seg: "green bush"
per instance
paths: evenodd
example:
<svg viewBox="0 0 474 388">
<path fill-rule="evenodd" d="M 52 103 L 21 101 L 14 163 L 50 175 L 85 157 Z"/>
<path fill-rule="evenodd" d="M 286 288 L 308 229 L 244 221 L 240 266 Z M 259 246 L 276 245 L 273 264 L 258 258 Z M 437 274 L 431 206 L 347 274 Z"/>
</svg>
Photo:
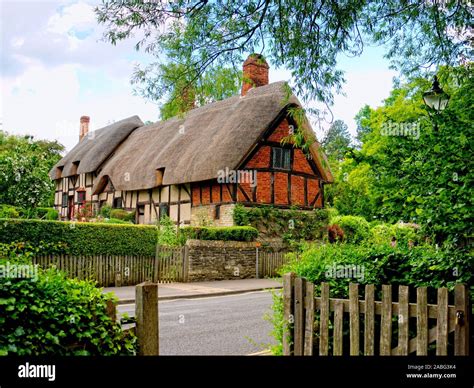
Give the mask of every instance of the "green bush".
<svg viewBox="0 0 474 388">
<path fill-rule="evenodd" d="M 61 254 L 67 251 L 68 247 L 66 243 L 53 243 L 41 241 L 37 244 L 33 245 L 29 243 L 20 242 L 4 243 L 0 243 L 0 258 L 14 258 L 19 255 L 26 257 L 29 257 L 37 255 L 50 255 Z"/>
<path fill-rule="evenodd" d="M 101 288 L 96 288 L 94 282 L 69 279 L 55 268 L 45 270 L 30 265 L 30 277 L 19 278 L 4 276 L 0 277 L 0 355 L 17 355 L 21 356 L 44 355 L 64 356 L 71 355 L 135 355 L 137 344 L 136 337 L 131 334 L 124 334 L 119 324 L 111 319 L 106 312 L 106 301 L 112 298 L 111 294 L 103 295 Z M 9 265 L 28 265 L 28 262 L 17 258 L 15 262 L 9 261 Z M 6 260 L 0 260 L 1 264 L 6 265 Z"/>
<path fill-rule="evenodd" d="M 235 206 L 233 214 L 234 224 L 241 226 L 252 226 L 257 229 L 262 236 L 269 237 L 282 237 L 286 242 L 304 240 L 321 240 L 325 236 L 328 223 L 328 213 L 326 209 L 317 209 L 310 211 L 303 211 L 293 208 L 284 210 L 269 206 L 245 207 L 239 204 Z"/>
<path fill-rule="evenodd" d="M 180 233 L 187 239 L 211 240 L 234 241 L 254 241 L 258 236 L 258 232 L 255 228 L 248 226 L 236 226 L 232 227 L 184 227 L 180 229 Z"/>
<path fill-rule="evenodd" d="M 123 221 L 130 222 L 134 221 L 135 217 L 135 213 L 134 211 L 130 212 L 123 209 L 111 209 L 109 215 L 110 218 L 118 219 Z"/>
<path fill-rule="evenodd" d="M 64 243 L 67 247 L 64 253 L 76 255 L 154 255 L 156 242 L 156 227 L 152 226 L 126 224 L 126 225 L 111 224 L 31 220 L 14 220 L 2 219 L 0 223 L 0 243 L 20 242 L 38 245 L 42 242 L 47 243 Z"/>
<path fill-rule="evenodd" d="M 114 218 L 110 218 L 108 219 L 103 220 L 105 221 L 100 221 L 107 224 L 131 224 L 129 221 L 125 221 L 121 219 Z"/>
<path fill-rule="evenodd" d="M 394 237 L 398 246 L 400 245 L 408 246 L 410 243 L 415 244 L 420 244 L 423 239 L 418 226 L 414 224 L 406 224 L 398 223 L 393 225 L 387 224 L 378 224 L 371 228 L 369 242 L 377 244 L 387 244 L 391 242 Z"/>
<path fill-rule="evenodd" d="M 108 204 L 103 204 L 100 209 L 99 214 L 101 216 L 105 218 L 110 218 L 111 216 L 112 207 Z"/>
<path fill-rule="evenodd" d="M 344 238 L 346 242 L 351 243 L 358 243 L 368 239 L 369 235 L 370 227 L 368 222 L 363 217 L 355 216 L 337 216 L 332 218 L 332 222 L 342 228 L 344 232 Z"/>
<path fill-rule="evenodd" d="M 316 284 L 329 281 L 332 295 L 336 297 L 347 297 L 348 283 L 355 282 L 362 284 L 391 284 L 392 286 L 403 285 L 418 287 L 423 286 L 436 287 L 448 287 L 451 291 L 456 283 L 473 284 L 474 258 L 468 252 L 459 250 L 439 249 L 426 245 L 409 248 L 401 245 L 393 247 L 387 244 L 377 245 L 328 244 L 307 248 L 298 259 L 295 258 L 282 268 L 281 273 L 292 271 Z M 334 270 L 338 265 L 359 266 L 354 268 L 363 269 L 363 277 L 357 278 L 334 277 Z"/>
<path fill-rule="evenodd" d="M 180 233 L 178 233 L 177 228 L 173 220 L 168 216 L 164 216 L 157 221 L 158 235 L 158 244 L 166 246 L 180 246 L 182 242 L 179 237 L 184 236 Z"/>
<path fill-rule="evenodd" d="M 4 204 L 0 205 L 0 218 L 18 218 L 19 216 L 19 214 L 15 207 L 9 205 Z"/>
</svg>

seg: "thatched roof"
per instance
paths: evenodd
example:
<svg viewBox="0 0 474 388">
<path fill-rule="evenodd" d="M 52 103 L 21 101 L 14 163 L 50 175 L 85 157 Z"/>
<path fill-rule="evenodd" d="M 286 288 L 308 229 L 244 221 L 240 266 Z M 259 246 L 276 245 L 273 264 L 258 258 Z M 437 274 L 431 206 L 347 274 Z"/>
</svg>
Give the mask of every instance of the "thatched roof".
<svg viewBox="0 0 474 388">
<path fill-rule="evenodd" d="M 64 157 L 53 167 L 49 174 L 52 179 L 56 179 L 82 173 L 86 173 L 96 171 L 99 167 L 128 135 L 135 129 L 144 125 L 138 116 L 132 116 L 132 117 L 116 122 L 110 125 L 89 133 Z"/>
<path fill-rule="evenodd" d="M 92 191 L 99 192 L 109 178 L 116 190 L 135 190 L 152 188 L 160 184 L 167 185 L 203 181 L 217 178 L 219 170 L 237 168 L 243 159 L 249 152 L 263 133 L 288 106 L 301 105 L 295 96 L 291 95 L 288 100 L 284 81 L 251 89 L 244 97 L 236 96 L 191 110 L 182 118 L 175 118 L 130 130 L 128 138 L 121 144 L 103 165 Z M 332 182 L 332 175 L 317 142 L 311 146 L 311 151 L 324 181 Z M 308 137 L 315 137 L 307 121 L 304 130 Z M 75 160 L 68 154 L 65 158 L 68 162 Z M 87 157 L 92 157 L 94 153 L 87 153 Z"/>
</svg>

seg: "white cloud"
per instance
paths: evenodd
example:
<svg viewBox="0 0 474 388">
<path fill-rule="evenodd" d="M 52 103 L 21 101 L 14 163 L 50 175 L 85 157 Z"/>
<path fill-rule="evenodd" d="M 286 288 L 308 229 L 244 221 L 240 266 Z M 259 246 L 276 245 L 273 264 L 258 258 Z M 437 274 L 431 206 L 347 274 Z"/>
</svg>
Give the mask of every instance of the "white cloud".
<svg viewBox="0 0 474 388">
<path fill-rule="evenodd" d="M 96 19 L 93 6 L 83 2 L 79 2 L 65 7 L 49 18 L 47 25 L 47 31 L 59 34 L 71 33 L 71 31 L 89 29 L 91 25 L 95 23 Z"/>
</svg>

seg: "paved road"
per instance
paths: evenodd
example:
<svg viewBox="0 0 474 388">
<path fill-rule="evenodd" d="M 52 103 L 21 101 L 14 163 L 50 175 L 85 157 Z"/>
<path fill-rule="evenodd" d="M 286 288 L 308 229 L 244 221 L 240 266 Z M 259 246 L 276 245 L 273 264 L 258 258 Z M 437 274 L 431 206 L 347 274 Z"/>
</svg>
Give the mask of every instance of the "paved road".
<svg viewBox="0 0 474 388">
<path fill-rule="evenodd" d="M 159 302 L 160 330 L 160 355 L 245 355 L 261 351 L 275 341 L 268 335 L 272 328 L 269 322 L 263 319 L 264 314 L 271 311 L 272 300 L 271 293 L 266 291 L 217 297 L 207 297 L 196 299 L 181 299 Z M 130 316 L 134 315 L 135 305 L 118 305 L 119 314 L 125 312 Z"/>
</svg>

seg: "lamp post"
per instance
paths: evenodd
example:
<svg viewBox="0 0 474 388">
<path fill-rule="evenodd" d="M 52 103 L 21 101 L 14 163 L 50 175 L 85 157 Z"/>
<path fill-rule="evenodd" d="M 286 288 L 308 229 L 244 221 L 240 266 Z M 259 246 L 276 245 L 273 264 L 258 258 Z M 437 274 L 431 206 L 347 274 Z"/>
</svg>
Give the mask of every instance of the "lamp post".
<svg viewBox="0 0 474 388">
<path fill-rule="evenodd" d="M 426 105 L 437 114 L 444 110 L 449 102 L 450 96 L 440 87 L 439 82 L 437 76 L 435 76 L 433 82 L 431 89 L 423 93 L 423 100 Z M 437 129 L 437 124 L 435 120 L 435 132 Z"/>
</svg>

